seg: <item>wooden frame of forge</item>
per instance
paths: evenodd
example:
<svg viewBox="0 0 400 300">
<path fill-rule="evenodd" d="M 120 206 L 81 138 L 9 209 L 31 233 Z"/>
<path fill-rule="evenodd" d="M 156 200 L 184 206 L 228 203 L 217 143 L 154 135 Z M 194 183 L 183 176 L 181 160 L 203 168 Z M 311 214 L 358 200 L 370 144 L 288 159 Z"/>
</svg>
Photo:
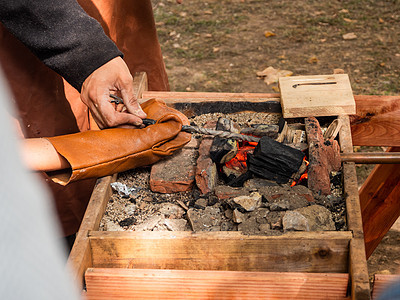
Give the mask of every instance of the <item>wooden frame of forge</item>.
<svg viewBox="0 0 400 300">
<path fill-rule="evenodd" d="M 364 239 L 355 168 L 355 163 L 343 163 L 343 175 L 346 204 L 348 231 L 312 232 L 293 232 L 278 236 L 252 236 L 244 235 L 239 232 L 110 232 L 98 231 L 100 222 L 111 194 L 110 183 L 116 179 L 116 175 L 98 179 L 68 261 L 76 282 L 82 285 L 85 279 L 88 288 L 87 299 L 115 299 L 121 297 L 146 297 L 150 296 L 175 299 L 182 298 L 226 297 L 239 295 L 243 298 L 258 297 L 309 299 L 346 298 L 346 289 L 353 299 L 370 299 L 370 293 L 368 273 L 365 255 Z M 138 99 L 158 98 L 189 116 L 209 112 L 231 112 L 249 110 L 253 111 L 280 112 L 280 103 L 275 94 L 189 93 L 159 92 L 148 92 L 146 74 L 135 75 L 135 81 Z M 339 140 L 342 152 L 352 152 L 352 144 L 349 117 L 340 115 L 344 125 L 339 132 Z"/>
</svg>

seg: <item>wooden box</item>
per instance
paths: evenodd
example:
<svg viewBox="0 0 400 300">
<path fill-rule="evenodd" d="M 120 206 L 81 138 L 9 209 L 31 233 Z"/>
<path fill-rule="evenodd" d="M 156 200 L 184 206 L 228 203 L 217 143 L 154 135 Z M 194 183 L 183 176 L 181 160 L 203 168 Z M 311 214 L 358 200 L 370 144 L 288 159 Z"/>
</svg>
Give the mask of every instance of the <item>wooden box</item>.
<svg viewBox="0 0 400 300">
<path fill-rule="evenodd" d="M 87 289 L 84 293 L 88 299 L 139 299 L 143 298 L 166 299 L 213 299 L 217 298 L 236 299 L 260 298 L 267 299 L 339 299 L 349 297 L 353 299 L 369 299 L 370 295 L 355 167 L 354 163 L 343 163 L 343 169 L 348 231 L 312 232 L 292 232 L 277 236 L 254 236 L 244 235 L 239 232 L 110 232 L 98 231 L 100 222 L 111 194 L 110 184 L 117 176 L 99 178 L 68 260 L 76 281 Z M 160 92 L 145 92 L 145 78 L 136 80 L 139 96 L 144 99 L 158 98 L 188 115 L 222 111 L 226 113 L 240 111 L 280 112 L 281 108 L 277 94 L 188 93 Z M 343 122 L 339 137 L 342 152 L 352 152 L 350 125 L 348 116 L 340 116 Z"/>
<path fill-rule="evenodd" d="M 329 75 L 296 76 L 286 77 L 279 78 L 279 85 L 281 96 L 282 111 L 284 118 L 292 118 L 310 116 L 316 117 L 321 116 L 348 115 L 356 113 L 356 107 L 349 78 L 347 74 L 333 74 Z"/>
</svg>

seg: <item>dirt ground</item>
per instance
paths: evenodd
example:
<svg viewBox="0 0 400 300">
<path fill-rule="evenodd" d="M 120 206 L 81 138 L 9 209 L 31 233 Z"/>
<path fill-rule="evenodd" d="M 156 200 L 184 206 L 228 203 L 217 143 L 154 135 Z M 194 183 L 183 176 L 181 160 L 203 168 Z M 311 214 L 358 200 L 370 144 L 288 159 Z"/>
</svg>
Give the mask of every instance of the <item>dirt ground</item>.
<svg viewBox="0 0 400 300">
<path fill-rule="evenodd" d="M 343 69 L 345 73 L 349 74 L 354 94 L 396 95 L 400 90 L 400 1 L 396 0 L 374 1 L 370 0 L 328 1 L 297 1 L 233 0 L 229 1 L 215 0 L 204 1 L 192 0 L 184 0 L 180 5 L 174 0 L 153 0 L 154 11 L 158 32 L 172 91 L 244 92 L 278 92 L 277 83 L 268 85 L 263 80 L 257 79 L 256 73 L 270 66 L 276 69 L 292 71 L 294 75 L 332 74 L 334 69 Z M 370 273 L 380 272 L 395 273 L 400 268 L 400 226 L 395 225 L 368 261 Z M 374 166 L 364 166 L 357 167 L 360 185 Z M 356 148 L 360 151 L 381 150 Z"/>
</svg>

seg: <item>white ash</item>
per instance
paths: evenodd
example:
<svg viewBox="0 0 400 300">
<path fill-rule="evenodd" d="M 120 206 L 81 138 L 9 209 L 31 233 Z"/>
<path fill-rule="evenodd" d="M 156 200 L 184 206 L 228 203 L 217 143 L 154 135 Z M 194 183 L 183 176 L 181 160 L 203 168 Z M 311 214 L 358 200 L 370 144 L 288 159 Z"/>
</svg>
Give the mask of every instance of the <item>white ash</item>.
<svg viewBox="0 0 400 300">
<path fill-rule="evenodd" d="M 212 121 L 217 121 L 221 117 L 229 119 L 237 123 L 241 127 L 249 127 L 256 124 L 277 124 L 279 120 L 283 115 L 279 113 L 272 113 L 250 112 L 241 112 L 239 113 L 224 114 L 222 113 L 214 113 L 204 114 L 191 118 L 190 121 L 195 123 L 198 126 L 204 126 L 207 122 Z"/>
</svg>

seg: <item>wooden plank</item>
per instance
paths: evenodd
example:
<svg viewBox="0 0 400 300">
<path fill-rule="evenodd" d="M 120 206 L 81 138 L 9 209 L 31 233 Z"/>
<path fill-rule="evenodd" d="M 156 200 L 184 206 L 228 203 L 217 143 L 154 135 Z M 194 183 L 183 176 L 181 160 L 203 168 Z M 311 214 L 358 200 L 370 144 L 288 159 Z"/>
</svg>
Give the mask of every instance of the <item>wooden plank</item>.
<svg viewBox="0 0 400 300">
<path fill-rule="evenodd" d="M 298 232 L 288 233 L 281 236 L 247 236 L 239 232 L 99 232 L 90 232 L 89 236 L 93 258 L 93 267 L 107 268 L 112 267 L 154 269 L 212 270 L 249 271 L 268 271 L 331 272 L 348 272 L 348 253 L 351 232 Z"/>
<path fill-rule="evenodd" d="M 81 289 L 83 286 L 83 276 L 86 269 L 92 266 L 92 255 L 89 243 L 88 232 L 91 230 L 98 230 L 100 222 L 105 210 L 107 204 L 112 192 L 111 191 L 110 183 L 116 180 L 116 174 L 113 176 L 109 176 L 98 179 L 87 208 L 79 230 L 73 247 L 70 253 L 67 264 L 71 271 L 73 278 Z"/>
<path fill-rule="evenodd" d="M 363 227 L 365 238 L 365 245 L 367 258 L 371 255 L 387 232 L 398 218 L 400 215 L 400 166 L 397 164 L 386 164 L 384 165 L 377 165 L 364 183 L 360 190 L 360 197 L 361 213 L 363 221 Z M 400 151 L 400 147 L 393 147 L 387 151 L 396 152 Z"/>
<path fill-rule="evenodd" d="M 87 285 L 87 299 L 178 299 L 345 299 L 348 280 L 348 274 L 342 274 L 332 273 L 328 274 L 314 273 L 285 273 L 210 271 L 178 270 L 155 270 L 103 269 L 89 268 L 85 274 Z"/>
<path fill-rule="evenodd" d="M 346 115 L 355 114 L 355 103 L 348 75 L 346 74 L 333 74 L 331 75 L 321 75 L 303 76 L 283 77 L 279 78 L 279 86 L 281 94 L 282 113 L 285 118 L 328 116 Z"/>
<path fill-rule="evenodd" d="M 343 163 L 343 178 L 345 195 L 347 195 L 346 200 L 347 225 L 349 230 L 354 234 L 350 246 L 350 260 L 349 264 L 350 268 L 351 284 L 351 293 L 352 299 L 369 299 L 370 291 L 368 270 L 365 253 L 363 227 L 361 215 L 361 208 L 358 195 L 358 188 L 356 172 L 354 163 Z M 341 149 L 343 153 L 352 153 L 353 149 L 352 140 L 350 132 L 350 124 L 348 116 L 340 116 L 339 118 L 342 124 L 339 134 L 339 138 Z"/>
<path fill-rule="evenodd" d="M 356 97 L 356 115 L 351 117 L 352 135 L 354 145 L 363 146 L 393 146 L 400 147 L 400 96 L 373 96 L 361 95 Z"/>
<path fill-rule="evenodd" d="M 373 299 L 379 299 L 379 296 L 391 285 L 396 282 L 400 285 L 400 275 L 386 274 L 375 274 L 374 276 L 374 280 L 372 296 Z"/>
</svg>

